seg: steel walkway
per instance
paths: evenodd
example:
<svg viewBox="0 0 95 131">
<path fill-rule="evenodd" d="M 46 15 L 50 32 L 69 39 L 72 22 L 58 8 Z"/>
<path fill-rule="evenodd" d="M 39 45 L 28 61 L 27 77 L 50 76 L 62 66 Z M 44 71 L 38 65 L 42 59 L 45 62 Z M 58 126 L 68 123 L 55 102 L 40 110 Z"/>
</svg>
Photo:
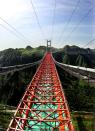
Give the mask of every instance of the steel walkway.
<svg viewBox="0 0 95 131">
<path fill-rule="evenodd" d="M 72 124 L 70 115 L 66 100 L 62 88 L 58 75 L 53 58 L 52 57 L 51 53 L 47 53 L 44 57 L 31 82 L 27 88 L 27 89 L 17 109 L 13 119 L 12 119 L 8 128 L 7 131 L 74 131 L 73 125 Z"/>
</svg>

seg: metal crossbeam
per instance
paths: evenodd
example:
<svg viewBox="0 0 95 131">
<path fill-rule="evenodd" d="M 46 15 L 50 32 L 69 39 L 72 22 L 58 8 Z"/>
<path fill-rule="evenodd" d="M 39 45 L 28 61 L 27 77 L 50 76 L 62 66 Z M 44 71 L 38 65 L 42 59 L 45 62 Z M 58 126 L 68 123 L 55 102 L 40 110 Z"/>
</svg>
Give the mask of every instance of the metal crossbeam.
<svg viewBox="0 0 95 131">
<path fill-rule="evenodd" d="M 37 71 L 33 78 L 24 95 L 19 105 L 13 118 L 10 123 L 9 127 L 8 127 L 7 131 L 74 131 L 74 129 L 72 124 L 70 115 L 65 97 L 62 88 L 53 59 L 51 53 L 47 53 L 43 59 L 42 62 L 37 70 Z"/>
</svg>

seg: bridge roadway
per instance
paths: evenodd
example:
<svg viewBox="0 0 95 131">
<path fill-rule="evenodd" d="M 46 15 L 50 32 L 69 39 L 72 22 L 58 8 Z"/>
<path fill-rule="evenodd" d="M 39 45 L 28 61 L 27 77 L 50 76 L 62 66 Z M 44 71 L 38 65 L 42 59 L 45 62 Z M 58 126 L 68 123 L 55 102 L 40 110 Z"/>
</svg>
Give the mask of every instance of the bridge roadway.
<svg viewBox="0 0 95 131">
<path fill-rule="evenodd" d="M 26 90 L 23 97 L 18 106 L 13 118 L 10 123 L 9 127 L 8 127 L 7 131 L 74 131 L 74 127 L 73 127 L 72 123 L 68 106 L 59 78 L 55 65 L 53 58 L 51 53 L 46 53 L 32 80 Z"/>
</svg>

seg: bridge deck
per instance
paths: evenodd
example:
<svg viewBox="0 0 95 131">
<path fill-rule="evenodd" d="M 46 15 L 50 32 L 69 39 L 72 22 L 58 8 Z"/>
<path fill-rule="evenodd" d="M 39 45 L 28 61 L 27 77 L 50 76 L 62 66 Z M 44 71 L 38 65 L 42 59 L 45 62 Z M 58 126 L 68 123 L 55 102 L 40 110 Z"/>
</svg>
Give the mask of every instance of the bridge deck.
<svg viewBox="0 0 95 131">
<path fill-rule="evenodd" d="M 62 89 L 55 65 L 52 57 L 51 53 L 47 53 L 43 59 L 38 69 L 26 91 L 18 107 L 17 108 L 16 112 L 9 126 L 7 131 L 49 131 L 74 131 L 70 116 L 70 115 L 66 101 L 63 90 Z"/>
</svg>

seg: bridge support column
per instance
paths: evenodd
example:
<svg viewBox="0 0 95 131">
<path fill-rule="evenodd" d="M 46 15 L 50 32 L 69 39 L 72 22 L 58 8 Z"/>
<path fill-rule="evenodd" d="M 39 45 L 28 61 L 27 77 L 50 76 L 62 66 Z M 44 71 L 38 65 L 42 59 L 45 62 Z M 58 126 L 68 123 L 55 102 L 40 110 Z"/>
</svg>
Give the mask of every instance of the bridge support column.
<svg viewBox="0 0 95 131">
<path fill-rule="evenodd" d="M 47 52 L 51 52 L 51 40 L 47 40 Z"/>
</svg>

